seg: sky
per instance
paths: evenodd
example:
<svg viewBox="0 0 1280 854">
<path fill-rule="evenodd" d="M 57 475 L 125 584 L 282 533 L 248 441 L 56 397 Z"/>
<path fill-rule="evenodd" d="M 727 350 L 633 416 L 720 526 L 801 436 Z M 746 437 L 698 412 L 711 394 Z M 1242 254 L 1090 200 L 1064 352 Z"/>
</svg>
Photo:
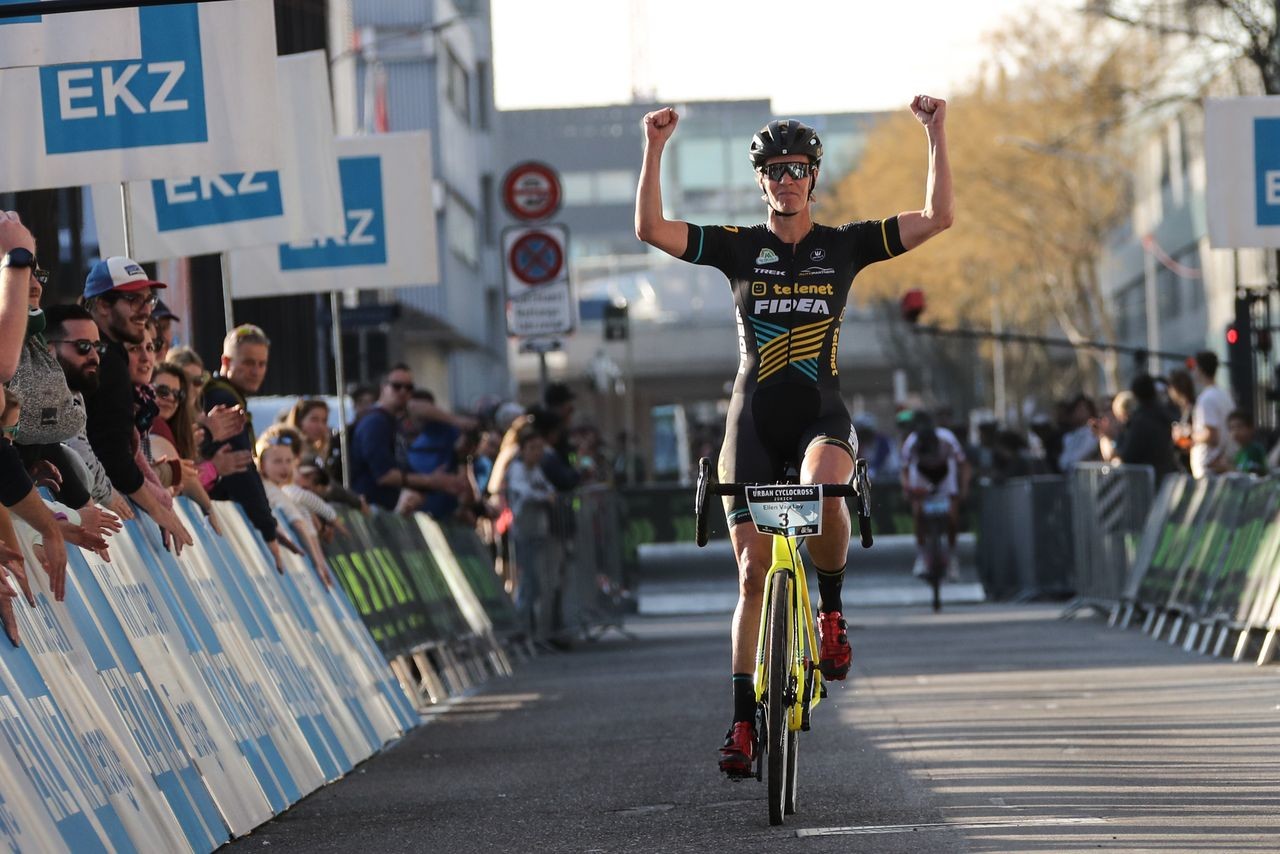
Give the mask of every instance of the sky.
<svg viewBox="0 0 1280 854">
<path fill-rule="evenodd" d="M 664 102 L 771 97 L 775 111 L 802 113 L 877 110 L 904 107 L 917 92 L 945 98 L 971 80 L 986 52 L 982 37 L 1012 15 L 1033 6 L 1065 7 L 1067 0 L 980 0 L 971 3 L 952 0 L 816 0 L 795 3 L 738 0 L 492 0 L 495 94 L 499 109 L 629 103 L 634 79 Z"/>
</svg>

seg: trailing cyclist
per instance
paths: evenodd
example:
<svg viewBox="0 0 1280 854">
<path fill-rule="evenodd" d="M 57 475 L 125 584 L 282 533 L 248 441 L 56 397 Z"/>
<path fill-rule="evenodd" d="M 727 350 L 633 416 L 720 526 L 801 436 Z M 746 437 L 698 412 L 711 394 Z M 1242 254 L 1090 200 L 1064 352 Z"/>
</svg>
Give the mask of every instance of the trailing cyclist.
<svg viewBox="0 0 1280 854">
<path fill-rule="evenodd" d="M 664 217 L 660 185 L 660 158 L 679 121 L 674 108 L 663 108 L 643 117 L 646 143 L 636 204 L 636 237 L 686 262 L 717 267 L 728 277 L 736 306 L 740 359 L 718 467 L 720 481 L 769 483 L 781 479 L 789 462 L 796 465 L 804 483 L 849 483 L 853 473 L 858 441 L 839 393 L 837 359 L 839 331 L 852 281 L 862 267 L 902 254 L 951 226 L 953 199 L 944 127 L 946 102 L 918 95 L 909 106 L 925 130 L 930 153 L 924 208 L 881 220 L 856 222 L 833 227 L 813 223 L 811 205 L 822 156 L 822 145 L 815 130 L 795 120 L 771 120 L 750 142 L 749 157 L 769 212 L 764 223 L 752 226 L 701 226 Z M 770 537 L 754 529 L 743 499 L 726 499 L 725 508 L 739 571 L 740 593 L 732 627 L 733 721 L 720 752 L 720 769 L 732 777 L 749 776 L 753 759 L 755 699 L 753 677 L 764 581 L 772 557 Z M 850 519 L 843 499 L 824 500 L 822 534 L 807 541 L 819 578 L 820 669 L 827 680 L 845 679 L 852 659 L 842 612 L 841 589 L 849 543 Z"/>
<path fill-rule="evenodd" d="M 946 495 L 950 501 L 947 532 L 948 544 L 947 580 L 958 581 L 958 560 L 956 548 L 959 528 L 959 506 L 968 493 L 971 469 L 960 442 L 952 431 L 935 425 L 933 419 L 927 412 L 915 412 L 913 431 L 905 440 L 901 452 L 901 477 L 904 493 L 911 505 L 918 550 L 912 574 L 924 578 L 928 572 L 922 509 L 923 499 L 932 494 Z"/>
</svg>

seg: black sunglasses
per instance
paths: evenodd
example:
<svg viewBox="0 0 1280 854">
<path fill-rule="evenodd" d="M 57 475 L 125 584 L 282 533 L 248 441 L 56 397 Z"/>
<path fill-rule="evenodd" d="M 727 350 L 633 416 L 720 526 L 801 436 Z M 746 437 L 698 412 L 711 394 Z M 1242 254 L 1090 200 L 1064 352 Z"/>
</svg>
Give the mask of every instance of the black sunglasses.
<svg viewBox="0 0 1280 854">
<path fill-rule="evenodd" d="M 173 388 L 167 385 L 161 384 L 157 384 L 154 386 L 157 397 L 167 399 L 171 398 L 181 404 L 186 398 L 185 390 Z"/>
<path fill-rule="evenodd" d="M 387 384 L 394 390 L 398 392 L 412 392 L 414 389 L 414 383 L 390 382 Z"/>
<path fill-rule="evenodd" d="M 51 277 L 49 271 L 37 266 L 32 270 L 32 274 L 42 287 L 47 286 L 48 283 Z"/>
<path fill-rule="evenodd" d="M 102 340 L 94 341 L 87 339 L 77 339 L 73 340 L 65 339 L 58 340 L 51 340 L 47 343 L 56 344 L 68 344 L 73 346 L 77 354 L 81 356 L 87 356 L 90 352 L 95 351 L 101 356 L 106 352 L 108 344 Z"/>
<path fill-rule="evenodd" d="M 784 174 L 788 174 L 797 181 L 807 177 L 815 171 L 817 167 L 811 163 L 793 162 L 771 164 L 761 167 L 761 172 L 775 182 L 780 181 Z"/>
</svg>

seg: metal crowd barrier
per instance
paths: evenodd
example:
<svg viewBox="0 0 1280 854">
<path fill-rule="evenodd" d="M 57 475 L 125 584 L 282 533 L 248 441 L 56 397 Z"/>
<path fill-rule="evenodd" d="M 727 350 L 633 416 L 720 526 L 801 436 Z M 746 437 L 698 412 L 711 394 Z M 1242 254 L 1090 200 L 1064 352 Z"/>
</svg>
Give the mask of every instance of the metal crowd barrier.
<svg viewBox="0 0 1280 854">
<path fill-rule="evenodd" d="M 1071 515 L 1074 546 L 1074 585 L 1076 597 L 1064 612 L 1064 618 L 1086 607 L 1109 613 L 1115 609 L 1125 588 L 1154 499 L 1155 476 L 1153 467 L 1094 463 L 1078 464 L 1070 476 Z"/>
<path fill-rule="evenodd" d="M 195 541 L 177 557 L 164 549 L 156 525 L 142 515 L 110 539 L 111 562 L 69 546 L 65 601 L 55 601 L 28 541 L 22 545 L 37 608 L 15 607 L 22 646 L 0 645 L 0 848 L 25 852 L 158 850 L 208 852 L 276 815 L 309 792 L 342 775 L 417 723 L 418 717 L 341 589 L 325 590 L 308 560 L 289 554 L 282 575 L 238 506 L 217 502 L 214 511 L 224 536 L 217 536 L 194 505 L 181 498 L 176 505 Z"/>
<path fill-rule="evenodd" d="M 1001 600 L 1015 599 L 1021 601 L 1045 597 L 1064 597 L 1074 591 L 1073 566 L 1072 506 L 1066 477 L 1058 475 L 1035 475 L 982 486 L 978 491 L 977 561 L 979 577 L 989 598 Z"/>
</svg>

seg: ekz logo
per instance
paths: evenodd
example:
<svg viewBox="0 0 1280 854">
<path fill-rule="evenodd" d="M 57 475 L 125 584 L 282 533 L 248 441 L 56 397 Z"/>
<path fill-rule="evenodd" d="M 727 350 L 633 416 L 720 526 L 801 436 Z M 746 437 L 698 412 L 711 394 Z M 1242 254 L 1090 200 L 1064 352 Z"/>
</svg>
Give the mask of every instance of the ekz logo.
<svg viewBox="0 0 1280 854">
<path fill-rule="evenodd" d="M 283 205 L 278 171 L 237 173 L 181 179 L 153 180 L 152 186 L 158 232 L 283 216 Z"/>
<path fill-rule="evenodd" d="M 1271 226 L 1280 225 L 1280 118 L 1255 118 L 1254 122 L 1256 201 L 1256 217 L 1258 226 Z"/>
<path fill-rule="evenodd" d="M 343 236 L 283 245 L 279 249 L 281 270 L 287 270 L 386 264 L 387 254 L 380 157 L 374 156 L 339 158 L 339 168 L 343 200 L 347 222 L 347 233 Z"/>
<path fill-rule="evenodd" d="M 198 8 L 195 4 L 174 6 L 143 8 L 138 11 L 143 56 L 138 60 L 47 66 L 40 68 L 41 97 L 47 154 L 60 154 L 162 145 L 208 142 Z"/>
</svg>

